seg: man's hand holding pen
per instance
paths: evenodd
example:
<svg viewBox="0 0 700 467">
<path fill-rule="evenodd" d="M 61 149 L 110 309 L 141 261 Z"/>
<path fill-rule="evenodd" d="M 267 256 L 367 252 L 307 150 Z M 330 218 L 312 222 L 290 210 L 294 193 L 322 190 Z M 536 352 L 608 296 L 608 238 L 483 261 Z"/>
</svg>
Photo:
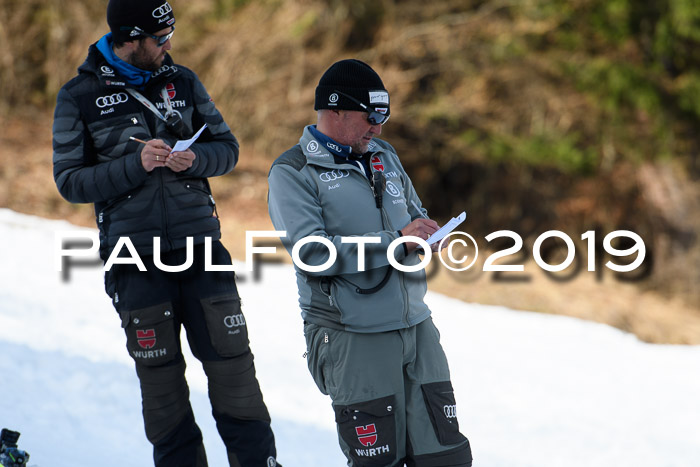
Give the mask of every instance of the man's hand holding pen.
<svg viewBox="0 0 700 467">
<path fill-rule="evenodd" d="M 441 227 L 436 222 L 428 218 L 420 207 L 412 199 L 411 202 L 422 218 L 414 220 L 400 231 L 403 236 L 416 236 L 425 240 L 426 240 Z M 418 243 L 408 242 L 407 241 L 406 246 L 409 253 L 419 247 Z M 440 246 L 440 242 L 436 242 L 430 245 L 432 252 L 437 252 Z M 422 247 L 418 253 L 423 254 Z M 443 244 L 444 249 L 447 244 Z"/>
<path fill-rule="evenodd" d="M 166 167 L 175 172 L 180 172 L 186 170 L 191 167 L 196 156 L 191 149 L 179 152 L 171 153 L 172 148 L 163 141 L 159 139 L 154 139 L 149 141 L 145 141 L 134 137 L 130 137 L 131 140 L 141 143 L 144 147 L 141 152 L 141 161 L 144 168 L 147 172 L 151 172 L 154 168 L 161 167 Z"/>
<path fill-rule="evenodd" d="M 415 236 L 426 240 L 435 232 L 439 229 L 439 225 L 433 220 L 425 218 L 419 218 L 414 220 L 401 230 L 401 236 Z M 410 242 L 405 243 L 405 244 L 409 253 L 419 247 L 418 243 Z M 437 243 L 430 248 L 437 248 Z"/>
</svg>

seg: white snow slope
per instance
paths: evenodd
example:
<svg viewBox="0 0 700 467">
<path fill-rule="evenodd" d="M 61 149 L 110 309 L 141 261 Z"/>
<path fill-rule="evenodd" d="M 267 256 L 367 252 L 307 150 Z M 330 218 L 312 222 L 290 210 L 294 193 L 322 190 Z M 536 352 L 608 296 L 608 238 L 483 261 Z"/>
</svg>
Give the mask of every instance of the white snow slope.
<svg viewBox="0 0 700 467">
<path fill-rule="evenodd" d="M 700 347 L 647 345 L 613 328 L 573 319 L 464 303 L 431 293 L 427 296 L 451 366 L 461 430 L 471 440 L 476 467 L 550 467 L 700 466 Z M 45 220 L 0 209 L 0 426 L 22 432 L 19 447 L 32 455 L 29 464 L 44 467 L 136 467 L 152 465 L 151 450 L 143 432 L 138 384 L 116 312 L 104 292 L 101 266 L 72 268 L 66 281 L 55 268 L 55 232 L 80 229 L 64 222 Z M 337 445 L 330 399 L 320 394 L 308 373 L 293 270 L 288 266 L 262 265 L 259 278 L 241 273 L 239 284 L 259 378 L 273 421 L 280 461 L 285 467 L 338 466 L 346 465 Z M 202 429 L 211 467 L 227 466 L 223 445 L 217 435 L 206 393 L 206 381 L 198 361 L 188 354 L 188 375 L 195 414 Z"/>
</svg>

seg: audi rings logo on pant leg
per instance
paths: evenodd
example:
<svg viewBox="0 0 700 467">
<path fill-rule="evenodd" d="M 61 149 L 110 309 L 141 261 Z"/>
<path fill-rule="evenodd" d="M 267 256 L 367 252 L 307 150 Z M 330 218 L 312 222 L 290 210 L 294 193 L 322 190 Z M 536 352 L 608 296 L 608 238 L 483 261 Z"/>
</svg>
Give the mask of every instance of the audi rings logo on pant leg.
<svg viewBox="0 0 700 467">
<path fill-rule="evenodd" d="M 456 419 L 457 417 L 457 412 L 456 405 L 446 405 L 444 406 L 443 407 L 443 411 L 446 417 L 446 418 L 450 419 L 452 418 Z"/>
<path fill-rule="evenodd" d="M 328 172 L 321 173 L 319 176 L 321 181 L 325 182 L 329 182 L 343 178 L 347 177 L 351 174 L 348 170 L 337 169 L 332 171 Z"/>
<path fill-rule="evenodd" d="M 160 18 L 166 15 L 171 12 L 172 12 L 172 8 L 168 2 L 165 2 L 164 4 L 157 8 L 153 10 L 152 15 L 155 18 Z"/>
<path fill-rule="evenodd" d="M 226 316 L 224 320 L 224 324 L 229 328 L 244 326 L 246 323 L 243 314 L 238 314 L 236 315 Z"/>
<path fill-rule="evenodd" d="M 127 102 L 129 97 L 126 93 L 120 93 L 116 93 L 111 95 L 99 97 L 95 101 L 98 108 L 110 107 L 118 104 Z"/>
</svg>

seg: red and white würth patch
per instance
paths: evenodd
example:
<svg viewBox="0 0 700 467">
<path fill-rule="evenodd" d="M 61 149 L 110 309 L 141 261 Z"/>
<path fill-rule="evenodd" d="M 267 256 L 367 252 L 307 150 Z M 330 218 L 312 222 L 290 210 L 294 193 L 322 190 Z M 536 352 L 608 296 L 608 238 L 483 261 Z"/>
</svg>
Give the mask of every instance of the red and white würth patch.
<svg viewBox="0 0 700 467">
<path fill-rule="evenodd" d="M 370 425 L 355 427 L 355 430 L 358 436 L 358 439 L 362 445 L 366 447 L 370 447 L 375 445 L 378 439 L 377 431 L 375 424 L 368 424 Z"/>
<path fill-rule="evenodd" d="M 136 330 L 137 337 L 137 341 L 140 347 L 144 349 L 150 349 L 156 346 L 156 336 L 155 329 L 149 329 L 145 330 Z"/>
<path fill-rule="evenodd" d="M 381 161 L 378 155 L 373 155 L 371 158 L 370 162 L 372 166 L 375 170 L 383 172 L 384 170 L 384 166 Z"/>
</svg>

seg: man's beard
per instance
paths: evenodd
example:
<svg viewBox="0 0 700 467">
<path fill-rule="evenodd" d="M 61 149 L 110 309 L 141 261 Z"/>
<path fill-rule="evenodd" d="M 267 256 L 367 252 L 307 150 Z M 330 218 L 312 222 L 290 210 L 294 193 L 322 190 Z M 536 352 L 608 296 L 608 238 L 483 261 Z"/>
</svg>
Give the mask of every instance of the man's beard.
<svg viewBox="0 0 700 467">
<path fill-rule="evenodd" d="M 139 47 L 132 55 L 131 58 L 131 64 L 136 67 L 148 71 L 155 71 L 159 69 L 160 65 L 160 61 L 146 56 Z M 157 56 L 160 57 L 160 54 Z"/>
</svg>

